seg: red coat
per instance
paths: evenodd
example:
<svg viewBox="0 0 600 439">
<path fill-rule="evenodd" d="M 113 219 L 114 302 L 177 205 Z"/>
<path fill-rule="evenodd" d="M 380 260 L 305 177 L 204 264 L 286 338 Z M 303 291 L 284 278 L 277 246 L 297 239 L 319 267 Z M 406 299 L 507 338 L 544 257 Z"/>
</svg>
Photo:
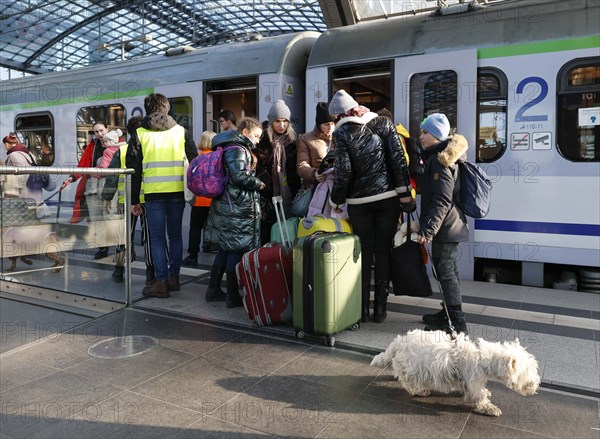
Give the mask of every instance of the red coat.
<svg viewBox="0 0 600 439">
<path fill-rule="evenodd" d="M 81 177 L 78 184 L 75 197 L 72 216 L 70 220 L 70 224 L 75 224 L 84 220 L 88 215 L 87 207 L 85 204 L 85 195 L 84 195 L 86 183 L 89 176 L 87 175 L 82 175 L 74 174 L 75 179 Z M 95 146 L 94 138 L 85 148 L 77 167 L 92 167 L 92 164 Z"/>
</svg>

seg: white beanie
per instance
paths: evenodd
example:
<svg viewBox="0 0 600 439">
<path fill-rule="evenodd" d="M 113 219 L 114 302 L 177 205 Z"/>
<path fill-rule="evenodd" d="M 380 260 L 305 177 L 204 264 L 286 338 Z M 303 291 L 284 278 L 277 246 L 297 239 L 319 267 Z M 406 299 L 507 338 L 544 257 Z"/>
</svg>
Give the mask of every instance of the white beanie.
<svg viewBox="0 0 600 439">
<path fill-rule="evenodd" d="M 354 100 L 345 90 L 341 89 L 335 93 L 329 105 L 329 114 L 335 115 L 348 113 L 347 112 L 351 109 L 359 106 L 359 103 Z"/>
<path fill-rule="evenodd" d="M 423 121 L 420 126 L 422 129 L 428 132 L 436 138 L 441 141 L 446 140 L 450 132 L 451 127 L 449 122 L 447 118 L 444 114 L 438 113 L 432 114 Z"/>
<path fill-rule="evenodd" d="M 113 146 L 118 144 L 120 136 L 123 134 L 121 130 L 120 129 L 116 129 L 108 132 L 102 137 L 102 142 L 107 146 Z"/>
<path fill-rule="evenodd" d="M 290 121 L 291 117 L 291 111 L 288 107 L 283 100 L 276 100 L 272 105 L 267 116 L 268 120 L 270 126 L 273 122 L 278 119 L 285 119 Z"/>
</svg>

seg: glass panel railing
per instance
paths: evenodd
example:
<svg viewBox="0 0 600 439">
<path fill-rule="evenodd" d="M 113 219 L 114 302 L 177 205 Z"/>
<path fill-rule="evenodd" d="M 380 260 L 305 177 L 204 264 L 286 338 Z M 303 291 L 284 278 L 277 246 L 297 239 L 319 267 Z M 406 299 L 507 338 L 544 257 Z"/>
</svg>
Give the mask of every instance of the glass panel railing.
<svg viewBox="0 0 600 439">
<path fill-rule="evenodd" d="M 98 313 L 109 312 L 131 303 L 132 280 L 143 285 L 146 273 L 132 273 L 131 263 L 132 247 L 131 231 L 130 198 L 130 175 L 134 170 L 89 168 L 27 167 L 0 166 L 0 188 L 1 196 L 0 219 L 0 294 L 14 296 L 22 300 L 51 302 L 65 307 L 85 308 Z M 78 179 L 61 190 L 63 182 L 74 173 Z M 123 183 L 117 188 L 119 177 Z M 110 197 L 111 187 L 115 196 Z"/>
</svg>

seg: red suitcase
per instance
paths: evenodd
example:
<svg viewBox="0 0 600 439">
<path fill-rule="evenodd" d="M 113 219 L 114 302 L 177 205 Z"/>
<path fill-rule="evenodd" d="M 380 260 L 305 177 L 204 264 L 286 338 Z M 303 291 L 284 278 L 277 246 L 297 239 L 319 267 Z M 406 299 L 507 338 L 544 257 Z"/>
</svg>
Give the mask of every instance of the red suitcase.
<svg viewBox="0 0 600 439">
<path fill-rule="evenodd" d="M 292 310 L 291 295 L 293 282 L 292 267 L 292 251 L 289 238 L 284 232 L 281 237 L 283 243 L 271 243 L 243 255 L 242 260 L 236 267 L 236 272 L 245 309 L 250 319 L 260 326 L 291 322 L 292 318 Z M 279 224 L 286 222 L 283 213 L 283 207 L 279 197 L 273 197 Z"/>
<path fill-rule="evenodd" d="M 282 247 L 278 244 L 269 244 L 245 254 L 236 268 L 238 280 L 241 286 L 241 293 L 243 297 L 244 306 L 249 317 L 258 325 L 264 326 L 284 322 L 290 322 L 292 317 L 291 304 L 292 274 L 292 252 Z"/>
</svg>

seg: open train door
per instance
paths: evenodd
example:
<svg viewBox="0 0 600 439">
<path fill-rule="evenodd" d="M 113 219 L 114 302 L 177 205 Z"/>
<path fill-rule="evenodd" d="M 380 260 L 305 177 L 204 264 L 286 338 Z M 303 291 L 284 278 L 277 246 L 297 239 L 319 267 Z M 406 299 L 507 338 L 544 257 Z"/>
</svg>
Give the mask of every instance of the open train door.
<svg viewBox="0 0 600 439">
<path fill-rule="evenodd" d="M 452 130 L 465 136 L 470 146 L 468 153 L 469 159 L 475 163 L 475 152 L 477 109 L 477 50 L 472 49 L 443 53 L 436 53 L 396 58 L 394 68 L 394 84 L 395 118 L 406 126 L 412 136 L 418 138 L 420 131 L 420 124 L 424 118 L 433 113 L 444 113 L 449 119 Z M 462 279 L 473 279 L 474 273 L 472 250 L 472 245 L 467 244 L 459 246 L 459 268 Z M 469 217 L 470 240 L 473 240 L 474 223 Z"/>
<path fill-rule="evenodd" d="M 258 112 L 257 107 L 257 80 L 255 76 L 236 78 L 227 80 L 205 81 L 206 101 L 205 106 L 206 110 L 205 115 L 205 129 L 220 132 L 222 128 L 219 123 L 219 113 L 223 110 L 230 110 L 235 114 L 237 124 L 245 117 L 257 117 Z"/>
</svg>

